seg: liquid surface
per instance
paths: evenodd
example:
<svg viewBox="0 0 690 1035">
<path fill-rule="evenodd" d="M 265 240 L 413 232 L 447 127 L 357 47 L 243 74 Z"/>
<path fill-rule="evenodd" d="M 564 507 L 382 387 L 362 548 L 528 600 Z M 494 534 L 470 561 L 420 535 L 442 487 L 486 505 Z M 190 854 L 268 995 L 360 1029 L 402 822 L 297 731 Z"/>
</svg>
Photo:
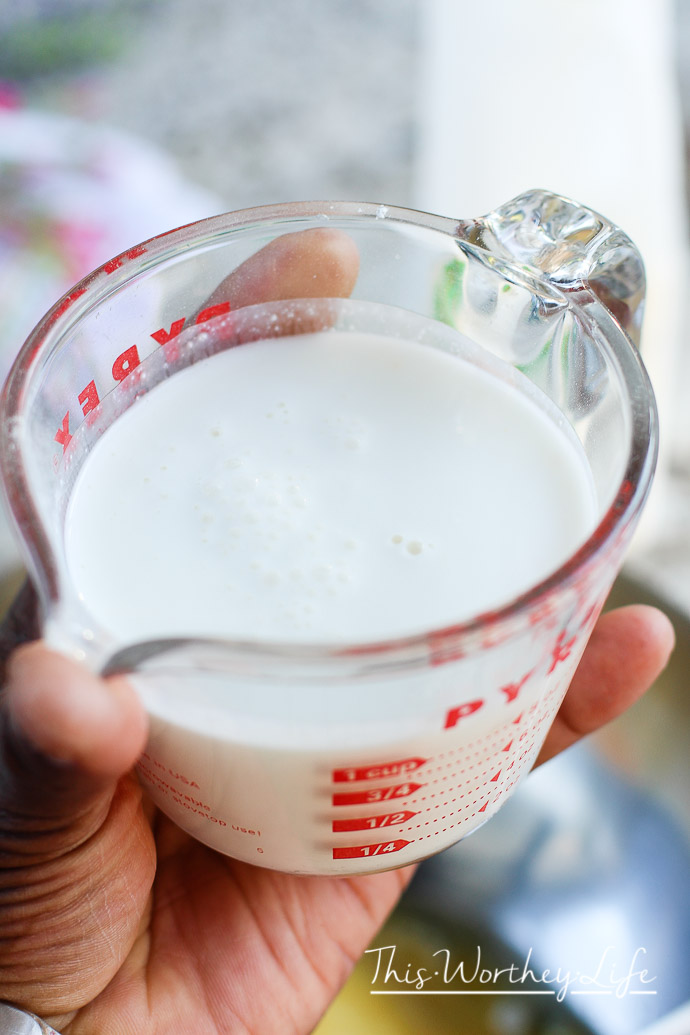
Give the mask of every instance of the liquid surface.
<svg viewBox="0 0 690 1035">
<path fill-rule="evenodd" d="M 538 402 L 535 390 L 522 391 L 465 360 L 431 348 L 380 336 L 333 331 L 249 344 L 213 356 L 171 377 L 140 399 L 97 441 L 79 473 L 69 505 L 65 528 L 67 563 L 74 583 L 93 617 L 122 642 L 176 634 L 300 642 L 362 641 L 407 635 L 458 622 L 506 603 L 555 570 L 589 536 L 596 518 L 594 490 L 582 448 Z"/>
</svg>

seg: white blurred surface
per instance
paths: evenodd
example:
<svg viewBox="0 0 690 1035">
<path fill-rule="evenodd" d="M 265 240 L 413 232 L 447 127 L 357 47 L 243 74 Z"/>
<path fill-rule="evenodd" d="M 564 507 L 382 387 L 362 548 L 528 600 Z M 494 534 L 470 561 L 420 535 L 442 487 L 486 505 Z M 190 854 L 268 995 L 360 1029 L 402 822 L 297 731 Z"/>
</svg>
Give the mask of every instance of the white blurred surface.
<svg viewBox="0 0 690 1035">
<path fill-rule="evenodd" d="M 675 506 L 670 472 L 680 416 L 677 389 L 687 312 L 688 251 L 682 113 L 675 59 L 675 4 L 669 0 L 583 0 L 575 5 L 542 0 L 494 0 L 488 5 L 462 0 L 429 0 L 424 4 L 420 80 L 421 109 L 415 202 L 418 207 L 464 217 L 484 214 L 524 190 L 539 186 L 571 197 L 597 210 L 628 233 L 640 250 L 647 270 L 647 295 L 641 348 L 658 400 L 661 428 L 660 464 L 654 488 L 634 544 L 634 556 L 654 547 L 669 531 L 669 510 Z"/>
</svg>

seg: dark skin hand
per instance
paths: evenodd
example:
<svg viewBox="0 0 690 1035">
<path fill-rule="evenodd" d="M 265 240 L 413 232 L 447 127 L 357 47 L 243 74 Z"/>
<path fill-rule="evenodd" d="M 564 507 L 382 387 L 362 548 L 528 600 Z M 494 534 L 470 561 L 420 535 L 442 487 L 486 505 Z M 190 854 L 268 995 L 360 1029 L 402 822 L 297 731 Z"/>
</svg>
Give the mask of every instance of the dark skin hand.
<svg viewBox="0 0 690 1035">
<path fill-rule="evenodd" d="M 34 594 L 27 586 L 6 619 L 0 642 L 7 673 L 0 705 L 0 997 L 38 1013 L 66 1035 L 215 1035 L 222 1033 L 310 1033 L 412 877 L 413 867 L 367 876 L 340 878 L 298 877 L 253 867 L 223 856 L 193 840 L 151 807 L 131 770 L 147 741 L 147 718 L 124 676 L 102 679 L 35 640 L 38 634 Z M 635 606 L 608 613 L 600 619 L 539 758 L 540 764 L 624 711 L 648 688 L 666 663 L 674 642 L 669 620 L 652 608 Z M 349 237 L 326 228 L 280 239 L 231 275 L 210 300 L 229 299 L 234 307 L 271 298 L 347 296 L 357 276 L 357 257 Z"/>
</svg>

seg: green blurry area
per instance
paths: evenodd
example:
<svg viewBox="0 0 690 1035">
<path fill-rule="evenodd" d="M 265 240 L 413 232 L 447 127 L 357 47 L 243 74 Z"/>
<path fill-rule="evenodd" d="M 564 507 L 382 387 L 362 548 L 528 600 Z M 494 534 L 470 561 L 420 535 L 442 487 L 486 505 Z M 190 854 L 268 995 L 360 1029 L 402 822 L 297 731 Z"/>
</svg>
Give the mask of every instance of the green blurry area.
<svg viewBox="0 0 690 1035">
<path fill-rule="evenodd" d="M 152 7 L 152 0 L 46 0 L 42 2 L 24 0 L 0 9 L 0 80 L 21 82 L 61 72 L 75 72 L 114 60 L 127 42 L 136 16 Z"/>
<path fill-rule="evenodd" d="M 356 1032 L 380 1035 L 457 1035 L 461 1032 L 470 1035 L 590 1035 L 590 1029 L 573 1017 L 565 1003 L 558 1003 L 553 996 L 502 994 L 516 989 L 507 978 L 501 978 L 491 985 L 494 994 L 471 994 L 487 990 L 478 980 L 445 984 L 441 979 L 433 979 L 423 986 L 428 990 L 442 991 L 462 989 L 462 995 L 439 994 L 372 995 L 372 989 L 401 989 L 393 981 L 383 982 L 387 957 L 383 955 L 379 975 L 373 984 L 378 953 L 371 953 L 362 957 L 345 986 L 312 1035 L 351 1035 Z M 418 968 L 428 971 L 439 963 L 432 954 L 440 949 L 449 949 L 449 974 L 464 960 L 466 976 L 474 972 L 479 945 L 482 968 L 493 970 L 508 967 L 512 962 L 521 968 L 523 961 L 508 957 L 504 948 L 484 932 L 478 933 L 454 929 L 404 908 L 404 902 L 372 942 L 371 949 L 395 945 L 394 967 L 401 978 L 406 972 L 413 978 Z M 526 990 L 537 987 L 526 982 L 520 987 Z"/>
</svg>

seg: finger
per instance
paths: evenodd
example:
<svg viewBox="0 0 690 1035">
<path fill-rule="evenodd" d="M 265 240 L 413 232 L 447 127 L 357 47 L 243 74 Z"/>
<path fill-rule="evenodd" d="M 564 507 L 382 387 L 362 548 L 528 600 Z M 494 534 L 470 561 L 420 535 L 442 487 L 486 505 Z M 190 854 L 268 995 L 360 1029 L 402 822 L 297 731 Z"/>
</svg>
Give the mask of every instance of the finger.
<svg viewBox="0 0 690 1035">
<path fill-rule="evenodd" d="M 8 663 L 8 679 L 0 704 L 0 850 L 11 853 L 23 844 L 20 854 L 50 854 L 78 842 L 96 827 L 109 808 L 118 778 L 130 769 L 143 748 L 147 733 L 147 719 L 138 699 L 124 679 L 102 680 L 75 662 L 36 643 L 18 649 Z"/>
<path fill-rule="evenodd" d="M 599 619 L 565 698 L 550 730 L 536 764 L 540 764 L 618 716 L 646 692 L 667 664 L 675 642 L 673 627 L 667 617 L 657 609 L 643 605 L 631 605 L 605 614 Z"/>
<path fill-rule="evenodd" d="M 342 231 L 329 228 L 317 228 L 283 235 L 274 240 L 248 259 L 222 281 L 207 301 L 206 307 L 228 301 L 232 309 L 266 302 L 300 298 L 322 298 L 349 297 L 354 287 L 359 269 L 359 255 L 353 239 Z"/>
<path fill-rule="evenodd" d="M 354 287 L 359 269 L 359 255 L 353 239 L 342 231 L 328 228 L 318 228 L 284 235 L 274 240 L 248 259 L 223 281 L 204 304 L 202 324 L 189 329 L 187 333 L 192 339 L 203 338 L 203 351 L 208 355 L 232 345 L 329 329 L 336 320 L 333 298 L 349 297 Z M 229 308 L 229 313 L 207 320 L 205 315 L 221 303 Z"/>
<path fill-rule="evenodd" d="M 9 660 L 4 701 L 6 719 L 15 735 L 30 743 L 36 751 L 63 765 L 68 764 L 96 778 L 115 779 L 129 770 L 144 747 L 147 734 L 146 714 L 134 690 L 123 677 L 102 680 L 83 666 L 37 642 L 18 649 Z"/>
<path fill-rule="evenodd" d="M 146 722 L 137 700 L 122 679 L 101 680 L 75 662 L 37 643 L 17 649 L 8 666 L 8 682 L 0 703 L 0 905 L 0 997 L 27 1004 L 42 1014 L 70 1012 L 97 996 L 116 973 L 135 940 L 155 872 L 155 848 L 141 804 L 142 790 L 130 769 L 146 738 Z"/>
<path fill-rule="evenodd" d="M 8 681 L 0 699 L 0 856 L 35 860 L 71 849 L 98 828 L 109 809 L 120 777 L 128 772 L 145 745 L 148 721 L 135 693 L 120 676 L 104 681 L 73 661 L 36 643 L 18 649 L 8 663 Z"/>
</svg>

